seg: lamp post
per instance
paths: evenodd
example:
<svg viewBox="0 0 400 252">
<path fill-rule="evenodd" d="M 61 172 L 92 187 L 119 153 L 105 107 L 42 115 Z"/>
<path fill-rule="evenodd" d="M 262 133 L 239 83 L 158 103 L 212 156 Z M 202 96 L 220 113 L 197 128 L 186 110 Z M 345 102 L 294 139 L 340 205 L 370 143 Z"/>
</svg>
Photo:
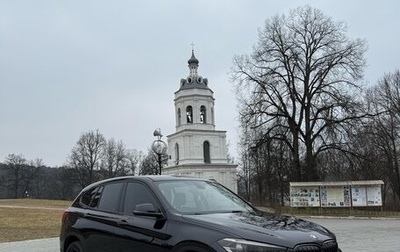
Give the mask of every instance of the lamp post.
<svg viewBox="0 0 400 252">
<path fill-rule="evenodd" d="M 162 157 L 167 151 L 167 146 L 165 142 L 161 140 L 162 137 L 161 130 L 162 129 L 158 128 L 154 131 L 153 135 L 158 138 L 152 142 L 152 149 L 155 154 L 157 155 L 159 168 L 159 175 L 161 175 L 162 169 Z"/>
</svg>

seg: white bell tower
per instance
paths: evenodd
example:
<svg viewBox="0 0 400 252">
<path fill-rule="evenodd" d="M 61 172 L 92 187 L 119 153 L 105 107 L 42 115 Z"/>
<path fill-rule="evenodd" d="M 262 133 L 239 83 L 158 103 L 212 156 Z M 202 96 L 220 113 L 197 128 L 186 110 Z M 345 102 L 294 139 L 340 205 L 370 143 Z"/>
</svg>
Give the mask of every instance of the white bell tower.
<svg viewBox="0 0 400 252">
<path fill-rule="evenodd" d="M 173 174 L 187 176 L 200 177 L 215 180 L 237 193 L 236 165 L 228 163 L 227 154 L 226 131 L 215 130 L 215 116 L 213 91 L 209 88 L 207 78 L 204 78 L 198 74 L 199 61 L 194 54 L 193 48 L 191 57 L 188 61 L 189 71 L 189 77 L 180 80 L 180 89 L 174 93 L 176 132 L 167 136 L 169 161 L 167 167 L 163 168 L 163 174 Z"/>
</svg>

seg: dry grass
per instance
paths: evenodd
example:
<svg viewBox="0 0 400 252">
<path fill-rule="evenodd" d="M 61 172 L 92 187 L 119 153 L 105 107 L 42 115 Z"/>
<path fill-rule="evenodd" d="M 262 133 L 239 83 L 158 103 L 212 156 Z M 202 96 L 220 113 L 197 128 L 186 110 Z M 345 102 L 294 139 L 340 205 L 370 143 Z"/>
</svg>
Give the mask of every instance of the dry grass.
<svg viewBox="0 0 400 252">
<path fill-rule="evenodd" d="M 0 242 L 4 242 L 55 237 L 59 236 L 61 219 L 64 209 L 68 207 L 71 202 L 65 201 L 42 200 L 22 199 L 16 200 L 0 200 Z"/>
</svg>

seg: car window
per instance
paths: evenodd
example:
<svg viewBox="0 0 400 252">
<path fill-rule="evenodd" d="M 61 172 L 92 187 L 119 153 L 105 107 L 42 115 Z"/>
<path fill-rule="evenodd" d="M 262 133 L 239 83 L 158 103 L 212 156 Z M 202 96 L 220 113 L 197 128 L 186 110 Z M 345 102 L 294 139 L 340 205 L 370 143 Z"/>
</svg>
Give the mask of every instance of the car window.
<svg viewBox="0 0 400 252">
<path fill-rule="evenodd" d="M 89 207 L 96 196 L 97 194 L 98 196 L 97 192 L 99 188 L 100 187 L 95 187 L 83 193 L 80 198 L 79 202 L 81 206 L 84 206 Z"/>
<path fill-rule="evenodd" d="M 198 207 L 196 207 L 199 203 L 198 199 L 199 195 L 188 191 L 186 187 L 178 187 L 174 189 L 172 204 L 179 210 L 187 209 L 186 210 L 192 209 L 196 209 Z"/>
<path fill-rule="evenodd" d="M 112 212 L 117 210 L 118 203 L 120 198 L 121 191 L 123 184 L 124 183 L 114 183 L 110 184 L 107 184 L 103 187 L 100 199 L 98 206 L 98 209 L 104 211 Z"/>
<path fill-rule="evenodd" d="M 89 207 L 93 208 L 97 208 L 99 202 L 100 196 L 101 198 L 102 191 L 104 187 L 102 185 L 101 187 L 97 187 L 99 188 L 92 194 L 91 202 L 89 203 Z"/>
<path fill-rule="evenodd" d="M 124 213 L 131 214 L 133 214 L 134 208 L 135 210 L 136 205 L 147 203 L 151 203 L 154 207 L 156 212 L 160 212 L 157 202 L 154 197 L 150 190 L 144 185 L 140 183 L 139 183 L 131 182 L 133 183 L 128 183 L 126 190 L 126 192 L 124 202 Z"/>
<path fill-rule="evenodd" d="M 162 194 L 172 207 L 183 213 L 197 214 L 223 212 L 244 212 L 253 211 L 252 207 L 236 195 L 218 184 L 205 181 L 163 181 L 157 183 L 158 186 Z"/>
</svg>

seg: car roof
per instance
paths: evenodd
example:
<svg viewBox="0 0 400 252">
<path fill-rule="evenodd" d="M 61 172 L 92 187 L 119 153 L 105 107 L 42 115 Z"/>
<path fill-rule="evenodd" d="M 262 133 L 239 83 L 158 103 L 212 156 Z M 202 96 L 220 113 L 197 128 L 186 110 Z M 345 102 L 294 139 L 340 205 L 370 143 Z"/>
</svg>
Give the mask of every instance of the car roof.
<svg viewBox="0 0 400 252">
<path fill-rule="evenodd" d="M 174 175 L 141 175 L 139 176 L 125 176 L 117 177 L 101 180 L 97 182 L 95 182 L 85 187 L 82 191 L 85 191 L 89 189 L 105 183 L 113 182 L 118 181 L 127 181 L 131 180 L 140 181 L 150 181 L 148 180 L 155 181 L 168 181 L 175 180 L 173 181 L 180 180 L 193 180 L 206 181 L 210 181 L 210 180 L 202 178 L 195 177 L 191 177 Z"/>
</svg>

